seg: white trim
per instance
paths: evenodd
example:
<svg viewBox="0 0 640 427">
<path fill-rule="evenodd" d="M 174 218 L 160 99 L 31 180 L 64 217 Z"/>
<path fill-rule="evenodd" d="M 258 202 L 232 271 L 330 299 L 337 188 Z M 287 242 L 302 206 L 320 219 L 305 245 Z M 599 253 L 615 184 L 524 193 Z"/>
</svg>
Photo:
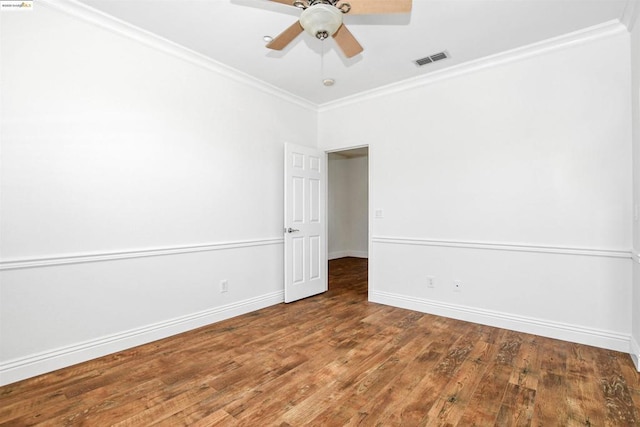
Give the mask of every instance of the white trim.
<svg viewBox="0 0 640 427">
<path fill-rule="evenodd" d="M 337 251 L 329 253 L 329 260 L 330 260 L 347 257 L 364 258 L 368 258 L 368 253 L 365 251 L 359 251 L 347 250 L 345 251 Z"/>
<path fill-rule="evenodd" d="M 222 250 L 283 244 L 283 238 L 272 238 L 268 239 L 260 239 L 241 241 L 211 243 L 198 245 L 157 248 L 112 252 L 74 254 L 37 258 L 5 260 L 0 261 L 0 271 L 9 270 L 31 268 L 60 266 L 62 265 L 106 261 L 141 258 L 146 257 L 161 256 L 181 254 Z"/>
<path fill-rule="evenodd" d="M 369 292 L 369 300 L 373 302 L 417 311 L 505 329 L 543 336 L 624 352 L 629 352 L 631 336 L 614 332 L 528 317 L 489 310 L 480 309 L 466 306 L 446 303 L 403 295 L 373 290 Z"/>
<path fill-rule="evenodd" d="M 307 109 L 317 112 L 317 105 L 305 99 L 254 77 L 241 71 L 219 62 L 188 48 L 93 8 L 76 0 L 39 0 L 38 4 L 42 4 L 101 28 L 136 41 L 146 46 L 176 57 L 228 78 Z"/>
<path fill-rule="evenodd" d="M 345 146 L 341 146 L 331 149 L 333 148 L 324 149 L 327 154 L 335 153 L 339 155 L 341 151 L 346 151 L 358 149 L 363 148 L 369 148 L 369 144 L 360 144 Z M 365 157 L 363 156 L 357 156 L 360 157 Z"/>
<path fill-rule="evenodd" d="M 389 237 L 375 236 L 371 239 L 373 243 L 407 245 L 453 247 L 471 249 L 498 250 L 502 251 L 548 253 L 551 254 L 574 255 L 628 259 L 632 258 L 632 254 L 630 250 L 568 247 L 544 246 L 516 243 L 478 242 L 480 241 L 457 241 L 430 239 L 398 237 Z"/>
<path fill-rule="evenodd" d="M 284 299 L 283 291 L 278 291 L 237 302 L 134 329 L 127 331 L 40 353 L 8 361 L 0 364 L 0 386 L 18 381 L 75 364 L 151 342 L 254 311 L 277 304 L 282 303 Z"/>
<path fill-rule="evenodd" d="M 640 263 L 640 254 L 635 252 L 632 252 L 631 255 L 631 257 L 635 262 Z"/>
<path fill-rule="evenodd" d="M 631 337 L 630 346 L 630 355 L 635 366 L 637 371 L 640 372 L 640 346 L 633 336 Z"/>
<path fill-rule="evenodd" d="M 585 43 L 597 39 L 614 35 L 628 30 L 619 20 L 612 20 L 604 23 L 521 47 L 466 62 L 447 68 L 366 91 L 334 101 L 325 103 L 318 106 L 318 112 L 324 112 L 396 93 L 410 90 L 426 85 L 478 71 L 484 69 L 522 60 L 535 56 Z"/>
<path fill-rule="evenodd" d="M 632 32 L 634 27 L 637 23 L 640 18 L 640 7 L 637 0 L 627 0 L 623 14 L 620 20 L 626 27 L 630 33 Z"/>
</svg>

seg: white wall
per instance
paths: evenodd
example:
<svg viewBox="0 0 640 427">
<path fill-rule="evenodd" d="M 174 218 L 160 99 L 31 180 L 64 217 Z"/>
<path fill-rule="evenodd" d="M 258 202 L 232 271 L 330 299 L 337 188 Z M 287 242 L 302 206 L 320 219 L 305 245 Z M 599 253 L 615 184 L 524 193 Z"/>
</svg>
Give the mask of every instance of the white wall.
<svg viewBox="0 0 640 427">
<path fill-rule="evenodd" d="M 0 384 L 12 381 L 282 301 L 283 142 L 316 146 L 316 109 L 215 71 L 216 64 L 197 66 L 185 54 L 182 59 L 38 3 L 31 13 L 3 13 L 0 19 L 2 116 L 1 141 L 1 191 Z M 229 293 L 219 293 L 219 280 L 229 280 Z"/>
<path fill-rule="evenodd" d="M 329 260 L 349 256 L 366 258 L 368 254 L 368 156 L 352 157 L 345 157 L 338 154 L 330 153 L 328 165 L 328 234 Z"/>
<path fill-rule="evenodd" d="M 631 91 L 632 113 L 633 168 L 634 172 L 633 182 L 634 202 L 634 210 L 640 209 L 640 6 L 636 4 L 633 16 L 629 25 L 631 29 L 631 50 L 632 82 Z M 633 275 L 632 322 L 632 340 L 631 353 L 637 368 L 640 370 L 640 224 L 639 219 L 640 211 L 634 215 L 633 230 L 633 252 L 634 256 Z"/>
<path fill-rule="evenodd" d="M 492 59 L 462 71 L 451 70 L 449 79 L 445 76 L 371 94 L 356 99 L 323 106 L 320 116 L 319 146 L 328 149 L 368 144 L 370 152 L 371 210 L 384 209 L 384 219 L 373 219 L 369 290 L 370 300 L 564 339 L 628 351 L 631 325 L 631 170 L 629 38 L 622 24 L 591 37 L 556 46 L 546 45 L 497 60 Z M 453 280 L 462 280 L 462 292 L 453 292 Z M 435 276 L 435 288 L 427 288 L 427 276 Z"/>
</svg>

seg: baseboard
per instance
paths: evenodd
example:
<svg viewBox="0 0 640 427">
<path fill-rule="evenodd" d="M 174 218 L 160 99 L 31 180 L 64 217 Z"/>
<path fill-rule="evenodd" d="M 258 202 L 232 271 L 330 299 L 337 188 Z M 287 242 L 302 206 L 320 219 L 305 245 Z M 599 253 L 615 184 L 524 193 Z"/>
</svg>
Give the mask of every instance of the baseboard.
<svg viewBox="0 0 640 427">
<path fill-rule="evenodd" d="M 329 253 L 328 258 L 330 260 L 347 257 L 366 258 L 368 258 L 368 252 L 364 251 L 354 251 L 348 250 L 346 251 L 337 251 Z"/>
<path fill-rule="evenodd" d="M 630 355 L 632 359 L 637 371 L 640 372 L 640 346 L 633 336 L 631 337 L 630 348 Z"/>
<path fill-rule="evenodd" d="M 368 299 L 373 302 L 461 320 L 531 334 L 613 350 L 628 353 L 631 347 L 631 337 L 624 334 L 556 322 L 481 309 L 385 292 L 370 290 Z M 638 351 L 633 352 L 638 356 Z"/>
<path fill-rule="evenodd" d="M 284 302 L 284 291 L 278 291 L 238 302 L 161 322 L 143 327 L 104 337 L 9 361 L 0 364 L 0 386 L 8 384 L 100 357 L 140 345 L 145 344 L 240 315 Z"/>
</svg>

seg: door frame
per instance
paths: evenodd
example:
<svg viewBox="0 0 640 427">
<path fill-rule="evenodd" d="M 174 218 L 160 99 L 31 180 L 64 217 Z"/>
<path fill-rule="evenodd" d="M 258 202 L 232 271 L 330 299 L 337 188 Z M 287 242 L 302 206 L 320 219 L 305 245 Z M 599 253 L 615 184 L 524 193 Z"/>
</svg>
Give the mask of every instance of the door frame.
<svg viewBox="0 0 640 427">
<path fill-rule="evenodd" d="M 367 291 L 368 289 L 368 300 L 370 300 L 370 292 L 372 288 L 372 269 L 374 256 L 372 240 L 373 224 L 374 219 L 372 205 L 372 180 L 371 178 L 372 164 L 371 160 L 372 156 L 372 149 L 371 145 L 367 143 L 362 144 L 334 147 L 325 150 L 328 160 L 328 155 L 332 153 L 338 153 L 355 149 L 364 148 L 368 148 L 367 189 L 368 194 L 367 207 L 367 216 L 368 220 L 367 235 L 367 248 L 368 270 Z M 327 258 L 328 260 L 329 248 L 329 233 L 328 226 L 329 220 L 328 199 L 329 195 L 328 184 L 327 188 L 325 206 L 327 210 L 326 215 L 327 221 L 326 219 L 327 251 Z M 329 174 L 327 171 L 327 184 L 329 180 Z"/>
</svg>

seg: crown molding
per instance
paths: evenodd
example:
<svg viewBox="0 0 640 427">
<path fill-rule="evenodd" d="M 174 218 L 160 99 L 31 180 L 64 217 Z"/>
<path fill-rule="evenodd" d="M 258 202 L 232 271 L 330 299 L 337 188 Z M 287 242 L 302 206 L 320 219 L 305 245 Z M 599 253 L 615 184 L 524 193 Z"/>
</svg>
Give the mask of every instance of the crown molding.
<svg viewBox="0 0 640 427">
<path fill-rule="evenodd" d="M 93 8 L 76 0 L 39 0 L 39 4 L 46 6 L 88 23 L 138 42 L 146 46 L 165 53 L 230 79 L 309 110 L 317 112 L 317 105 L 303 98 L 281 89 L 234 68 L 221 63 L 188 48 Z"/>
<path fill-rule="evenodd" d="M 627 29 L 620 20 L 612 20 L 591 27 L 510 50 L 502 52 L 416 77 L 387 85 L 337 100 L 319 105 L 318 112 L 324 112 L 389 95 L 414 89 L 418 87 L 427 85 L 485 69 L 521 60 L 562 49 L 575 46 L 599 39 L 627 32 Z"/>
</svg>

